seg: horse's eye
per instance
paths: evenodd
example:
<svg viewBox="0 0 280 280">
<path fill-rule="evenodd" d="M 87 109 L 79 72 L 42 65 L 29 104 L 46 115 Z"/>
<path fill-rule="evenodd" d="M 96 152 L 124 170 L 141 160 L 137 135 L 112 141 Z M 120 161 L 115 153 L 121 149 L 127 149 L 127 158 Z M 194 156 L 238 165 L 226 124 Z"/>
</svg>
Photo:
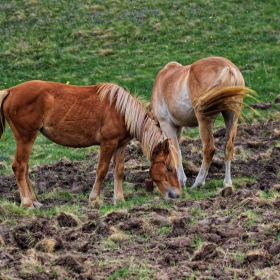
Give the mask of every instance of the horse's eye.
<svg viewBox="0 0 280 280">
<path fill-rule="evenodd" d="M 173 171 L 173 169 L 169 167 L 166 168 L 169 173 L 172 173 Z"/>
</svg>

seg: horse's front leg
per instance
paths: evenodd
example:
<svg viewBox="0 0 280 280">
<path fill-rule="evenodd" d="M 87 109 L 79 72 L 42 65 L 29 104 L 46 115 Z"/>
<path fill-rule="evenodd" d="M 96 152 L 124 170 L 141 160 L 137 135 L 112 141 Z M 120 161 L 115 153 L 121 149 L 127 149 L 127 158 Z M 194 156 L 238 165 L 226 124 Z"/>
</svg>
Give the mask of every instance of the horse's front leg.
<svg viewBox="0 0 280 280">
<path fill-rule="evenodd" d="M 109 168 L 110 161 L 112 157 L 112 156 L 116 150 L 119 143 L 115 140 L 112 141 L 103 141 L 100 146 L 100 152 L 98 165 L 96 173 L 96 179 L 89 197 L 89 203 L 92 204 L 99 204 L 100 202 L 100 195 L 102 184 L 107 173 Z"/>
<path fill-rule="evenodd" d="M 124 160 L 125 152 L 127 144 L 117 148 L 113 156 L 114 174 L 114 204 L 118 203 L 120 201 L 124 201 L 123 191 L 122 186 L 122 181 L 124 169 Z"/>
<path fill-rule="evenodd" d="M 192 187 L 192 188 L 201 186 L 205 184 L 205 180 L 208 173 L 209 168 L 212 161 L 213 156 L 215 152 L 213 133 L 214 119 L 210 117 L 203 117 L 201 116 L 198 118 L 199 122 L 199 132 L 203 147 L 203 160 L 201 165 L 200 170 Z"/>
<path fill-rule="evenodd" d="M 168 120 L 163 120 L 165 121 L 160 121 L 160 126 L 162 130 L 168 137 L 169 138 L 171 138 L 173 146 L 174 146 L 178 154 L 180 159 L 179 166 L 177 169 L 178 176 L 179 182 L 182 188 L 186 187 L 187 178 L 184 171 L 182 163 L 182 155 L 180 150 L 179 143 L 181 136 L 183 128 L 184 127 L 176 127 Z"/>
</svg>

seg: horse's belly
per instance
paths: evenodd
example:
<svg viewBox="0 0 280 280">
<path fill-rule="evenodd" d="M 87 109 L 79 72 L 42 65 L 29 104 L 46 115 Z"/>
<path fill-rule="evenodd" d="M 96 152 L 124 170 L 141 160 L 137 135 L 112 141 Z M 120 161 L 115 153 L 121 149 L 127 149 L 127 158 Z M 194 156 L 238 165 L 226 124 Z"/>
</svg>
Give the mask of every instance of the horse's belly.
<svg viewBox="0 0 280 280">
<path fill-rule="evenodd" d="M 95 145 L 100 145 L 100 130 L 94 129 L 94 126 L 90 125 L 83 121 L 83 122 L 79 124 L 75 120 L 75 125 L 69 123 L 62 126 L 45 126 L 40 130 L 43 135 L 50 140 L 60 145 L 65 146 L 77 148 L 78 147 L 87 147 Z"/>
<path fill-rule="evenodd" d="M 177 106 L 177 107 L 174 106 L 170 111 L 170 115 L 173 122 L 176 126 L 185 127 L 194 127 L 198 126 L 198 122 L 192 106 L 188 104 L 184 104 L 186 105 Z"/>
</svg>

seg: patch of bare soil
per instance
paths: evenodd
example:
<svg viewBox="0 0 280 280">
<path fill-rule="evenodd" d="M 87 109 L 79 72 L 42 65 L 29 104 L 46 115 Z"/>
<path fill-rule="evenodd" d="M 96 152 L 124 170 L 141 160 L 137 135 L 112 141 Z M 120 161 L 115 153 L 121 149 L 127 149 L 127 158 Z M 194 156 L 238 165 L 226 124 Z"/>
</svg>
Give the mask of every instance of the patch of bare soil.
<svg viewBox="0 0 280 280">
<path fill-rule="evenodd" d="M 279 139 L 280 121 L 270 121 L 265 124 L 251 125 L 240 125 L 235 143 L 236 153 L 232 166 L 232 178 L 246 176 L 257 179 L 239 189 L 227 188 L 220 191 L 213 197 L 197 200 L 178 200 L 173 207 L 168 208 L 154 207 L 162 197 L 155 197 L 148 203 L 140 207 L 135 207 L 130 210 L 115 211 L 103 216 L 95 209 L 89 208 L 86 201 L 79 201 L 81 205 L 80 211 L 82 215 L 78 217 L 69 213 L 61 213 L 55 217 L 30 219 L 18 218 L 17 224 L 13 227 L 5 223 L 0 224 L 0 279 L 106 279 L 125 267 L 130 270 L 129 279 L 139 279 L 138 269 L 150 268 L 145 278 L 160 279 L 229 279 L 279 279 L 280 265 L 280 196 L 276 197 L 268 202 L 259 196 L 259 190 L 268 191 L 272 189 L 277 193 L 280 184 L 279 171 L 280 154 Z M 62 158 L 57 164 L 32 168 L 31 177 L 39 195 L 54 190 L 67 190 L 72 194 L 90 193 L 95 176 L 96 163 L 72 162 Z M 135 183 L 134 196 L 141 195 L 140 189 L 144 187 L 148 173 L 149 163 L 144 159 L 140 146 L 134 142 L 127 148 L 124 181 Z M 202 160 L 200 140 L 184 140 L 181 144 L 183 156 L 186 160 L 185 171 L 188 177 L 188 186 L 192 185 Z M 206 181 L 223 178 L 224 172 L 223 157 L 225 130 L 221 129 L 214 133 L 216 153 Z M 19 196 L 14 176 L 0 176 L 0 196 L 19 204 Z M 67 203 L 77 203 L 66 198 L 62 199 L 49 198 L 40 200 L 46 208 Z M 112 203 L 113 191 L 107 184 L 102 191 L 106 202 Z M 194 209 L 204 212 L 203 217 L 195 220 L 191 214 Z M 111 167 L 105 182 L 114 181 Z M 97 153 L 88 156 L 96 160 Z M 124 275 L 116 279 L 127 279 Z"/>
</svg>

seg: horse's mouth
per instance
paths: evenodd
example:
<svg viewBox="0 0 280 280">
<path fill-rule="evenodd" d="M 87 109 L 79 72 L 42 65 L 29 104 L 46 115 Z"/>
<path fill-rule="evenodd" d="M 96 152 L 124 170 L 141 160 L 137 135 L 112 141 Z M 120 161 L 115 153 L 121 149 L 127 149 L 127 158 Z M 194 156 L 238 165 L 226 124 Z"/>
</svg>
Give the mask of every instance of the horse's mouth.
<svg viewBox="0 0 280 280">
<path fill-rule="evenodd" d="M 169 198 L 176 199 L 180 198 L 180 194 L 178 193 L 177 189 L 171 188 L 169 188 L 166 193 L 166 196 L 164 197 Z"/>
</svg>

